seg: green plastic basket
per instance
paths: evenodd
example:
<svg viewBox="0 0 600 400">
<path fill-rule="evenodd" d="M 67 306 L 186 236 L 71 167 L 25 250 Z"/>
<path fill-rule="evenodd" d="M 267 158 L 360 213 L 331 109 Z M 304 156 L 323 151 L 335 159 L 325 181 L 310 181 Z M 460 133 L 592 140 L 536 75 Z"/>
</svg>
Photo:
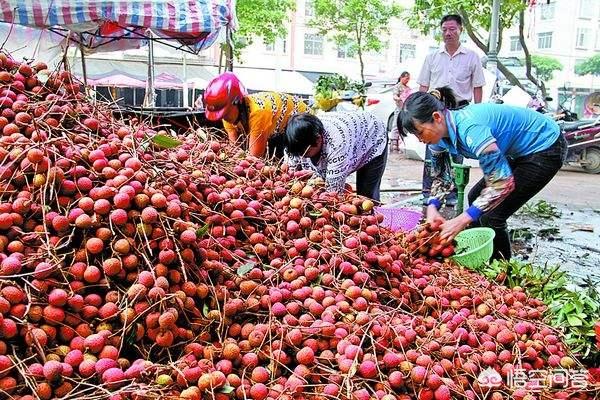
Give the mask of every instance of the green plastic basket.
<svg viewBox="0 0 600 400">
<path fill-rule="evenodd" d="M 456 243 L 456 248 L 459 253 L 451 257 L 456 263 L 469 268 L 477 268 L 490 260 L 493 252 L 493 241 L 495 234 L 493 229 L 484 227 L 467 229 L 461 232 L 455 237 Z"/>
</svg>

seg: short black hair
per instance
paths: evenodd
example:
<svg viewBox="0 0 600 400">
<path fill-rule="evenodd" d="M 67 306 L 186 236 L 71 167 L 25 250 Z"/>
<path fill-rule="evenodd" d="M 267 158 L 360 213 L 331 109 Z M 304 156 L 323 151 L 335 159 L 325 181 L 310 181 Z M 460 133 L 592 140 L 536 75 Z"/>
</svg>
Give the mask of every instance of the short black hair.
<svg viewBox="0 0 600 400">
<path fill-rule="evenodd" d="M 456 14 L 448 14 L 441 18 L 440 26 L 445 22 L 450 21 L 454 21 L 459 25 L 462 27 L 463 23 L 462 18 L 460 15 Z"/>
<path fill-rule="evenodd" d="M 291 117 L 287 124 L 285 135 L 285 146 L 289 154 L 293 156 L 303 156 L 306 152 L 308 148 L 315 145 L 319 137 L 324 130 L 324 126 L 318 117 L 308 113 L 300 113 Z"/>
</svg>

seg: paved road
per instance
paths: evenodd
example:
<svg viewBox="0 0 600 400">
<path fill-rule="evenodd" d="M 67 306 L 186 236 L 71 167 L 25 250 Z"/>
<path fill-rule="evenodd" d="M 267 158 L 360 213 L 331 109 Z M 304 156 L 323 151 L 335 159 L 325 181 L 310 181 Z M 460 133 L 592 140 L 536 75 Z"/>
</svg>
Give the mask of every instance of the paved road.
<svg viewBox="0 0 600 400">
<path fill-rule="evenodd" d="M 566 205 L 570 208 L 587 208 L 600 209 L 600 175 L 589 174 L 575 167 L 566 167 L 557 174 L 554 178 L 534 199 L 543 199 L 551 203 Z M 383 190 L 399 187 L 418 190 L 421 186 L 421 181 L 423 162 L 406 159 L 401 153 L 390 153 L 382 185 Z M 482 177 L 481 169 L 477 168 L 472 168 L 469 188 Z M 383 198 L 389 198 L 389 194 Z"/>
</svg>

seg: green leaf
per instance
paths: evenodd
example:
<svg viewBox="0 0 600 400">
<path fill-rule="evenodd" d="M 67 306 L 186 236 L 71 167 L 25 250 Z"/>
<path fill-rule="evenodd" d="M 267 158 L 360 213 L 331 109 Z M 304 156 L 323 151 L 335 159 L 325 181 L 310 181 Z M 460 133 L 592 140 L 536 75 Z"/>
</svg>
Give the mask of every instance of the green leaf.
<svg viewBox="0 0 600 400">
<path fill-rule="evenodd" d="M 127 335 L 126 342 L 127 344 L 132 345 L 135 343 L 136 337 L 136 330 L 133 326 L 130 330 L 129 334 Z"/>
<path fill-rule="evenodd" d="M 235 389 L 234 387 L 228 384 L 227 384 L 220 388 L 219 392 L 221 393 L 228 394 L 232 393 Z"/>
<path fill-rule="evenodd" d="M 207 303 L 204 303 L 202 310 L 203 315 L 206 317 L 208 317 L 209 309 L 209 307 Z"/>
<path fill-rule="evenodd" d="M 574 326 L 580 326 L 583 324 L 582 320 L 577 317 L 577 316 L 570 314 L 566 316 L 569 325 Z"/>
<path fill-rule="evenodd" d="M 585 60 L 580 64 L 576 64 L 575 71 L 578 75 L 588 75 L 600 76 L 600 54 L 597 54 Z"/>
<path fill-rule="evenodd" d="M 562 310 L 562 313 L 567 314 L 575 310 L 575 307 L 573 303 L 567 303 Z"/>
<path fill-rule="evenodd" d="M 200 238 L 204 236 L 208 233 L 209 229 L 209 224 L 205 223 L 202 227 L 197 229 L 196 231 L 196 235 L 199 239 Z"/>
<path fill-rule="evenodd" d="M 181 141 L 178 140 L 170 136 L 166 135 L 160 135 L 156 135 L 152 137 L 152 142 L 160 147 L 168 149 L 176 147 L 182 144 Z"/>
<path fill-rule="evenodd" d="M 575 309 L 578 314 L 581 314 L 583 311 L 583 304 L 578 300 L 577 300 L 573 302 Z"/>
<path fill-rule="evenodd" d="M 238 0 L 236 3 L 236 16 L 239 21 L 238 28 L 234 33 L 234 52 L 237 58 L 241 57 L 239 50 L 251 44 L 256 40 L 260 43 L 271 44 L 275 43 L 277 38 L 285 38 L 287 34 L 287 25 L 293 10 L 295 10 L 296 1 L 292 0 Z"/>
<path fill-rule="evenodd" d="M 313 287 L 320 286 L 322 280 L 322 276 L 320 273 L 319 275 L 316 279 L 311 285 L 311 287 Z"/>
<path fill-rule="evenodd" d="M 254 262 L 247 262 L 239 267 L 237 270 L 238 277 L 239 276 L 243 276 L 255 267 L 256 263 Z"/>
</svg>

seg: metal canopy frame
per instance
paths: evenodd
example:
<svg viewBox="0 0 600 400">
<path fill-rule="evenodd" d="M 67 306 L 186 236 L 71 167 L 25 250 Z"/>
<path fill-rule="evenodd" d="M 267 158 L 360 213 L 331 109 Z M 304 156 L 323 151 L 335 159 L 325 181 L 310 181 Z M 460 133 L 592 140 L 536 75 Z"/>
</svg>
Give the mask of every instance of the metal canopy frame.
<svg viewBox="0 0 600 400">
<path fill-rule="evenodd" d="M 208 33 L 206 33 L 204 38 L 190 38 L 189 35 L 178 37 L 176 35 L 165 38 L 155 36 L 151 37 L 138 30 L 148 29 L 140 27 L 133 29 L 129 27 L 118 26 L 123 30 L 134 36 L 126 34 L 122 34 L 118 36 L 109 36 L 100 34 L 99 29 L 94 33 L 90 32 L 82 32 L 76 36 L 72 34 L 73 32 L 65 28 L 57 27 L 49 27 L 48 30 L 89 49 L 96 49 L 119 40 L 146 40 L 156 42 L 177 50 L 184 51 L 191 54 L 197 55 L 201 50 L 195 50 L 189 45 L 179 42 L 176 46 L 173 41 L 189 40 L 193 40 L 195 44 L 204 42 Z M 96 45 L 92 45 L 91 41 L 95 37 L 109 40 Z M 90 40 L 84 40 L 83 34 L 91 36 Z"/>
</svg>

